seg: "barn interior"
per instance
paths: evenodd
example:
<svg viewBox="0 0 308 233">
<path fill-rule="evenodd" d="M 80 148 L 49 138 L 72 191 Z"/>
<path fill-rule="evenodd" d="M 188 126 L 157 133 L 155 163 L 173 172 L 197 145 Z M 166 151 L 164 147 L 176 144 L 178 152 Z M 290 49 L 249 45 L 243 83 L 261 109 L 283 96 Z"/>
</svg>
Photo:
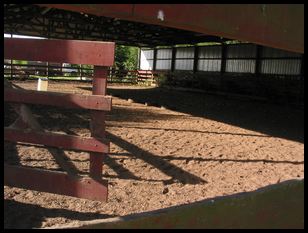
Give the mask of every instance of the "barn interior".
<svg viewBox="0 0 308 233">
<path fill-rule="evenodd" d="M 110 206 L 86 200 L 84 209 L 73 199 L 57 199 L 59 196 L 40 196 L 39 192 L 23 191 L 8 187 L 5 199 L 5 207 L 11 215 L 6 218 L 5 225 L 9 228 L 13 227 L 19 215 L 15 213 L 22 210 L 26 213 L 36 212 L 37 217 L 25 217 L 25 221 L 21 221 L 21 227 L 39 227 L 54 226 L 72 221 L 81 221 L 112 217 L 127 214 L 118 203 L 131 197 L 117 186 L 122 186 L 130 190 L 137 202 L 126 203 L 131 214 L 137 212 L 133 205 L 145 211 L 179 204 L 172 201 L 172 196 L 180 194 L 183 187 L 188 189 L 190 194 L 195 192 L 200 198 L 189 199 L 189 195 L 182 198 L 180 203 L 187 203 L 218 195 L 228 195 L 238 192 L 243 184 L 240 180 L 235 189 L 205 194 L 213 185 L 199 190 L 198 185 L 214 184 L 223 186 L 234 178 L 210 182 L 210 172 L 223 173 L 222 165 L 235 164 L 225 176 L 232 174 L 232 170 L 247 166 L 239 177 L 244 176 L 255 185 L 247 186 L 244 191 L 251 191 L 263 186 L 294 178 L 303 178 L 304 114 L 304 75 L 303 6 L 290 5 L 277 7 L 265 4 L 250 7 L 245 5 L 225 6 L 203 4 L 199 10 L 193 6 L 172 6 L 137 4 L 106 5 L 102 4 L 4 4 L 4 33 L 17 35 L 41 37 L 58 40 L 77 40 L 114 42 L 118 45 L 135 46 L 140 48 L 139 61 L 139 70 L 150 72 L 153 78 L 165 75 L 167 90 L 159 87 L 134 89 L 125 87 L 108 87 L 107 92 L 115 98 L 114 120 L 107 119 L 108 137 L 114 145 L 112 153 L 104 162 L 107 167 L 102 175 L 112 180 Z M 139 176 L 128 170 L 134 163 L 126 157 L 129 154 L 135 156 L 134 160 L 142 160 L 168 177 L 143 174 Z M 89 119 L 82 116 L 83 112 L 62 111 L 61 127 L 74 127 L 73 123 L 64 121 L 71 119 L 87 129 Z M 42 123 L 54 130 L 52 118 L 60 121 L 60 117 L 53 117 L 58 112 L 54 109 L 34 108 L 34 112 Z M 92 87 L 89 83 L 79 84 L 79 89 L 70 90 L 71 84 L 56 82 L 51 89 L 55 91 L 81 92 L 88 94 Z M 170 202 L 162 204 L 156 204 L 154 193 L 148 194 L 143 190 L 157 190 L 151 182 L 161 182 L 158 188 L 163 188 L 161 196 Z M 206 146 L 207 153 L 201 147 L 204 143 L 205 134 L 220 137 L 214 139 L 212 147 Z M 249 171 L 257 169 L 256 174 L 273 178 L 258 182 L 255 177 L 249 177 Z M 183 137 L 194 137 L 192 133 L 200 134 L 200 145 L 189 140 L 184 141 Z M 207 11 L 209 22 L 198 22 L 201 10 Z M 18 81 L 18 86 L 35 90 L 36 84 Z M 138 206 L 148 195 L 155 205 Z M 178 146 L 193 149 L 178 154 L 171 149 Z M 143 130 L 150 130 L 147 136 L 154 135 L 152 141 L 139 136 Z M 167 143 L 167 148 L 157 149 L 156 144 L 163 143 L 164 139 Z M 170 138 L 174 137 L 181 145 L 172 145 L 172 140 L 165 138 L 164 134 Z M 238 149 L 225 152 L 216 148 L 229 148 L 233 146 Z M 203 165 L 207 167 L 209 163 L 216 165 L 208 167 L 209 171 L 204 173 Z M 250 24 L 243 20 L 249 13 L 251 18 Z M 259 169 L 246 164 L 264 164 Z M 200 154 L 200 158 L 194 158 L 188 154 Z M 140 187 L 140 190 L 131 191 L 129 187 Z M 73 161 L 77 161 L 77 155 L 72 155 Z M 64 129 L 65 133 L 74 133 L 68 129 Z M 51 210 L 45 205 L 53 203 Z M 86 132 L 81 130 L 74 132 L 78 134 Z M 147 140 L 147 146 L 139 142 Z M 146 187 L 144 182 L 150 182 L 150 186 Z M 198 172 L 202 172 L 202 178 L 198 177 Z M 127 133 L 117 131 L 123 128 Z M 247 159 L 245 154 L 253 154 Z M 95 204 L 102 209 L 94 209 Z M 14 148 L 15 152 L 24 149 Z M 191 121 L 193 129 L 188 128 Z M 201 168 L 193 167 L 199 163 Z M 186 122 L 174 122 L 182 119 Z M 162 139 L 156 142 L 155 137 Z M 183 18 L 189 22 L 184 24 Z M 243 140 L 243 145 L 237 142 Z M 269 156 L 262 157 L 262 153 Z M 35 200 L 36 195 L 40 201 Z M 181 136 L 185 132 L 189 134 Z"/>
<path fill-rule="evenodd" d="M 223 92 L 247 95 L 270 99 L 277 102 L 290 102 L 303 104 L 304 90 L 304 55 L 302 37 L 303 30 L 295 30 L 291 23 L 300 23 L 302 15 L 300 7 L 292 6 L 291 12 L 298 12 L 295 19 L 284 24 L 275 25 L 280 21 L 288 17 L 286 9 L 279 11 L 279 7 L 269 5 L 264 8 L 260 7 L 260 16 L 258 10 L 250 9 L 245 6 L 236 6 L 239 10 L 248 11 L 255 17 L 252 21 L 250 26 L 243 24 L 240 17 L 229 22 L 225 20 L 235 16 L 234 9 L 228 10 L 229 15 L 211 16 L 210 20 L 220 20 L 221 25 L 216 26 L 220 31 L 220 35 L 215 35 L 171 27 L 169 22 L 165 25 L 158 25 L 162 21 L 157 18 L 155 24 L 144 23 L 156 17 L 152 12 L 145 8 L 138 11 L 138 3 L 134 9 L 136 17 L 131 19 L 125 14 L 131 6 L 123 6 L 123 15 L 114 16 L 113 10 L 104 12 L 104 8 L 96 12 L 91 5 L 77 6 L 68 4 L 63 6 L 52 5 L 6 4 L 4 8 L 4 33 L 18 35 L 35 36 L 53 39 L 65 39 L 99 41 L 112 41 L 119 45 L 137 46 L 141 48 L 139 58 L 139 70 L 151 70 L 156 75 L 163 73 L 167 75 L 168 85 L 201 89 L 211 92 Z M 184 28 L 193 28 L 194 17 L 188 14 L 192 23 Z M 258 20 L 264 24 L 257 29 L 255 25 Z M 145 17 L 138 19 L 138 14 L 144 13 Z M 209 10 L 217 11 L 220 6 L 214 7 Z M 216 46 L 204 46 L 204 43 L 209 43 Z M 235 31 L 236 27 L 240 27 L 242 31 Z M 301 23 L 295 29 L 302 28 Z M 264 16 L 268 21 L 262 22 Z M 264 35 L 258 38 L 258 33 Z M 234 39 L 239 43 L 233 44 Z M 255 31 L 248 30 L 255 27 Z M 278 30 L 284 33 L 279 35 Z M 107 17 L 101 15 L 106 13 Z M 149 19 L 146 18 L 148 12 Z M 179 8 L 178 11 L 184 10 Z"/>
</svg>

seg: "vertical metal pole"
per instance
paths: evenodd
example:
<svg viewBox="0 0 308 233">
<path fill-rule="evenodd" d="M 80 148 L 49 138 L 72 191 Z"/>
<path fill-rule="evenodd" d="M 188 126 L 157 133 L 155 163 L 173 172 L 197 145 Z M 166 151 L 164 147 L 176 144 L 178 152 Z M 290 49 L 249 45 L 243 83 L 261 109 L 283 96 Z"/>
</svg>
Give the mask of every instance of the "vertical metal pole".
<svg viewBox="0 0 308 233">
<path fill-rule="evenodd" d="M 256 51 L 255 66 L 255 75 L 258 77 L 260 75 L 261 67 L 261 59 L 260 61 L 262 46 L 258 45 L 257 46 Z"/>
<path fill-rule="evenodd" d="M 226 59 L 227 49 L 227 45 L 223 43 L 222 44 L 222 49 L 221 64 L 221 74 L 224 74 L 226 70 Z"/>
<path fill-rule="evenodd" d="M 154 48 L 153 53 L 154 53 L 153 56 L 153 69 L 151 70 L 155 71 L 156 69 L 157 55 L 157 48 Z"/>
<path fill-rule="evenodd" d="M 108 67 L 96 66 L 94 66 L 93 87 L 92 93 L 95 95 L 106 95 L 107 87 Z M 91 134 L 93 137 L 104 138 L 106 137 L 105 126 L 105 113 L 101 111 L 92 111 L 91 128 Z M 104 154 L 102 153 L 90 153 L 90 175 L 92 178 L 96 178 L 100 179 L 102 175 L 103 158 Z"/>
<path fill-rule="evenodd" d="M 198 65 L 199 53 L 199 46 L 195 45 L 194 50 L 194 58 L 193 69 L 193 73 L 196 73 L 198 69 Z"/>
<path fill-rule="evenodd" d="M 176 47 L 172 47 L 172 53 L 171 68 L 171 72 L 174 72 L 175 68 L 176 53 Z"/>
<path fill-rule="evenodd" d="M 223 43 L 222 44 L 222 52 L 221 61 L 220 80 L 220 90 L 223 90 L 224 88 L 224 79 L 223 75 L 225 74 L 226 68 L 226 61 L 227 49 L 227 45 Z"/>
</svg>

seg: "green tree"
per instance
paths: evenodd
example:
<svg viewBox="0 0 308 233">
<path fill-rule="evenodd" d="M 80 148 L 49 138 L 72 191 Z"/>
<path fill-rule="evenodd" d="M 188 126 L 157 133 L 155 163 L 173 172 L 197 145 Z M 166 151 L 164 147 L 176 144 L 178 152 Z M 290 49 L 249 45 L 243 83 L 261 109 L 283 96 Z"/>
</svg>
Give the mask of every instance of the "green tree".
<svg viewBox="0 0 308 233">
<path fill-rule="evenodd" d="M 12 63 L 16 65 L 27 65 L 28 63 L 28 61 L 18 60 L 12 60 Z"/>
<path fill-rule="evenodd" d="M 117 45 L 115 51 L 115 68 L 117 69 L 130 70 L 134 70 L 138 68 L 138 57 L 139 49 L 136 47 L 125 46 L 121 45 Z"/>
</svg>

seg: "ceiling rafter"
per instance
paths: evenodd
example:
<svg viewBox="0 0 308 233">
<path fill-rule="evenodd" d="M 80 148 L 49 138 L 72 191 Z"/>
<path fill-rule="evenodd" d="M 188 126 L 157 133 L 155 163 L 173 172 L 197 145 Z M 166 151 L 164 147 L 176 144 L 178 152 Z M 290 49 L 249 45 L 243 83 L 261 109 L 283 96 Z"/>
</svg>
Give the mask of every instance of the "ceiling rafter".
<svg viewBox="0 0 308 233">
<path fill-rule="evenodd" d="M 198 33 L 171 28 L 145 24 L 92 15 L 88 15 L 81 13 L 43 7 L 29 4 L 5 4 L 4 19 L 4 31 L 8 33 L 12 32 L 18 34 L 23 33 L 27 35 L 35 35 L 39 34 L 44 37 L 55 38 L 61 39 L 66 38 L 92 40 L 101 40 L 114 41 L 119 44 L 150 47 L 161 46 L 169 46 L 179 44 L 193 44 L 203 42 L 221 42 L 225 40 L 214 36 L 208 36 Z"/>
</svg>

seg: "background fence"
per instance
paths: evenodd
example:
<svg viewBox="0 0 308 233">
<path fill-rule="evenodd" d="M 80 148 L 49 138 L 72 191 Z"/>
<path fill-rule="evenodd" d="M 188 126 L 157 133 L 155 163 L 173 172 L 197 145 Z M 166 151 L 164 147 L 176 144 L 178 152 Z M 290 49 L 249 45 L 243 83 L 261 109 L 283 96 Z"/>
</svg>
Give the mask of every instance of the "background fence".
<svg viewBox="0 0 308 233">
<path fill-rule="evenodd" d="M 65 63 L 65 67 L 60 63 L 55 63 L 33 62 L 16 61 L 4 60 L 4 77 L 11 79 L 25 80 L 42 78 L 47 76 L 49 79 L 60 80 L 73 80 L 92 81 L 93 75 L 93 65 L 86 68 L 81 65 L 75 65 Z M 146 71 L 140 70 L 124 70 L 109 68 L 108 79 L 109 82 L 117 83 L 126 83 L 135 84 L 149 81 L 153 79 L 157 76 L 159 72 Z"/>
</svg>

